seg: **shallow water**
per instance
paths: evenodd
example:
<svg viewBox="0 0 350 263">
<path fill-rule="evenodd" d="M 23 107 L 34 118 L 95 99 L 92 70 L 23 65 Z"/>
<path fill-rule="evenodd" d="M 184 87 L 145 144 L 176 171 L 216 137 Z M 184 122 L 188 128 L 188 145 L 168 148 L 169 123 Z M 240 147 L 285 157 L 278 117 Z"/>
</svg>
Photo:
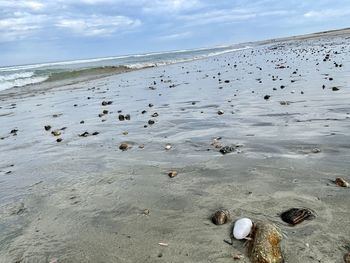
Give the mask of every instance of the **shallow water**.
<svg viewBox="0 0 350 263">
<path fill-rule="evenodd" d="M 137 71 L 48 90 L 34 87 L 24 93 L 13 94 L 11 90 L 1 95 L 0 122 L 1 151 L 0 168 L 0 262 L 48 262 L 55 258 L 62 262 L 232 262 L 232 254 L 245 253 L 244 243 L 234 240 L 232 247 L 223 241 L 230 240 L 232 223 L 219 227 L 212 224 L 209 217 L 217 208 L 225 208 L 230 210 L 234 220 L 242 216 L 275 222 L 284 232 L 283 251 L 287 262 L 342 262 L 342 256 L 349 248 L 349 191 L 335 186 L 332 181 L 339 176 L 349 179 L 350 139 L 349 79 L 350 75 L 350 42 L 343 37 L 287 42 L 275 49 L 273 44 L 213 57 L 202 60 Z M 308 207 L 317 213 L 316 219 L 291 227 L 284 224 L 277 215 L 292 207 Z M 223 137 L 219 142 L 224 145 L 240 145 L 235 153 L 223 155 L 211 144 L 216 137 Z M 48 123 L 54 129 L 67 128 L 61 132 L 62 143 L 56 143 L 56 138 L 43 129 Z M 118 121 L 118 110 L 131 115 L 131 121 Z M 118 148 L 121 142 L 126 142 L 133 147 L 123 153 Z M 96 136 L 78 137 L 84 131 L 100 133 Z M 173 169 L 178 170 L 178 176 L 171 179 L 166 174 Z M 103 100 L 113 100 L 113 105 L 101 106 Z M 164 148 L 168 142 L 174 147 L 168 152 Z M 323 62 L 323 57 L 330 52 L 330 61 Z M 110 114 L 97 117 L 106 108 Z M 19 129 L 16 136 L 9 133 L 14 128 Z M 275 69 L 280 63 L 290 68 Z M 156 120 L 154 125 L 147 125 L 149 119 Z M 142 214 L 145 208 L 151 210 L 149 215 Z M 331 91 L 332 86 L 340 87 L 340 91 Z M 270 100 L 264 100 L 264 95 L 271 95 Z M 224 115 L 217 115 L 218 110 L 224 110 Z M 288 105 L 281 105 L 281 101 L 289 101 Z M 316 148 L 320 149 L 319 154 L 311 151 Z M 334 61 L 343 66 L 335 68 Z M 247 257 L 239 262 L 249 262 Z M 157 111 L 158 117 L 150 117 Z M 160 246 L 161 241 L 169 246 Z"/>
</svg>

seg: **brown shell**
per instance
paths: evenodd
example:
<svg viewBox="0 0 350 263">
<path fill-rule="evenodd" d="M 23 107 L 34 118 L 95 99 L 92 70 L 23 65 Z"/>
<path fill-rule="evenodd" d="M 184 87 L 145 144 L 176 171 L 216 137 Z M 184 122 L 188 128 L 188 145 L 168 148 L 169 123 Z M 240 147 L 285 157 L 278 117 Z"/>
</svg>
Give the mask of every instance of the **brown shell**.
<svg viewBox="0 0 350 263">
<path fill-rule="evenodd" d="M 349 187 L 349 183 L 344 179 L 340 177 L 339 177 L 337 178 L 336 178 L 335 182 L 338 186 L 343 187 Z"/>
<path fill-rule="evenodd" d="M 344 255 L 344 262 L 346 263 L 350 263 L 350 252 Z"/>
<path fill-rule="evenodd" d="M 217 210 L 212 216 L 212 222 L 216 225 L 222 225 L 226 223 L 230 220 L 230 214 L 228 210 Z"/>
<path fill-rule="evenodd" d="M 282 235 L 274 224 L 265 222 L 257 222 L 254 227 L 251 233 L 251 240 L 248 241 L 247 252 L 250 259 L 252 263 L 283 263 L 284 261 L 281 248 L 280 243 L 282 239 Z"/>
<path fill-rule="evenodd" d="M 168 174 L 169 177 L 172 178 L 176 177 L 178 173 L 176 172 L 178 171 L 170 171 Z"/>
<path fill-rule="evenodd" d="M 281 214 L 281 219 L 285 222 L 291 225 L 295 225 L 300 223 L 304 221 L 305 220 L 311 220 L 311 219 L 315 218 L 315 216 L 311 210 L 304 208 L 292 208 L 286 211 Z"/>
</svg>

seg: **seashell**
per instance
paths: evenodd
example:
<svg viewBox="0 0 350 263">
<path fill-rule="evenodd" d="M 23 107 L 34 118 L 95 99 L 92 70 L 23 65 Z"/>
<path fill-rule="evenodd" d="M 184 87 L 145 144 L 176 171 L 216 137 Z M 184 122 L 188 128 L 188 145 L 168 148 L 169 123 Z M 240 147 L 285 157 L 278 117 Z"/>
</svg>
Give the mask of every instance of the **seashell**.
<svg viewBox="0 0 350 263">
<path fill-rule="evenodd" d="M 176 177 L 178 173 L 176 172 L 178 171 L 170 171 L 168 174 L 169 177 L 172 178 Z"/>
<path fill-rule="evenodd" d="M 282 240 L 282 235 L 274 224 L 262 222 L 258 222 L 254 227 L 251 236 L 251 240 L 248 241 L 247 252 L 250 258 L 252 263 L 283 263 L 284 261 L 280 245 L 280 243 Z"/>
<path fill-rule="evenodd" d="M 350 263 L 350 252 L 344 255 L 344 262 L 346 263 Z"/>
<path fill-rule="evenodd" d="M 350 186 L 348 182 L 344 179 L 340 177 L 336 178 L 335 182 L 338 186 L 343 187 L 348 187 Z"/>
<path fill-rule="evenodd" d="M 58 130 L 54 130 L 56 131 L 52 131 L 51 134 L 55 136 L 60 136 L 61 134 L 62 133 Z"/>
<path fill-rule="evenodd" d="M 220 153 L 225 154 L 233 152 L 236 150 L 236 147 L 233 145 L 229 146 L 225 146 L 220 149 Z"/>
<path fill-rule="evenodd" d="M 312 153 L 316 153 L 314 154 L 319 153 L 322 151 L 318 148 L 313 148 L 312 151 Z"/>
<path fill-rule="evenodd" d="M 234 226 L 233 233 L 234 238 L 239 240 L 248 237 L 252 229 L 253 225 L 252 221 L 248 218 L 242 218 L 236 221 Z"/>
<path fill-rule="evenodd" d="M 173 147 L 169 144 L 166 144 L 165 149 L 167 150 L 169 150 Z"/>
<path fill-rule="evenodd" d="M 127 143 L 122 143 L 119 147 L 120 150 L 125 151 L 127 150 L 129 146 L 128 145 Z"/>
<path fill-rule="evenodd" d="M 228 210 L 218 210 L 213 214 L 211 219 L 214 224 L 217 225 L 222 225 L 228 222 L 230 218 L 230 214 Z"/>
<path fill-rule="evenodd" d="M 311 210 L 304 208 L 292 208 L 286 211 L 281 214 L 281 219 L 285 222 L 291 225 L 295 225 L 300 223 L 304 221 L 305 220 L 310 220 L 315 218 L 315 216 Z"/>
</svg>

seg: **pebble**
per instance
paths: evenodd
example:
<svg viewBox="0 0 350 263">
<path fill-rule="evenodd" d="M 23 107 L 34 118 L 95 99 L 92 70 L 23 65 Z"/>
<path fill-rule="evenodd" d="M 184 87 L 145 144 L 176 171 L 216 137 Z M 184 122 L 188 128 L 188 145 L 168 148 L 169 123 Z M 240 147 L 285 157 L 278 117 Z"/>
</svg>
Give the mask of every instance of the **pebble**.
<svg viewBox="0 0 350 263">
<path fill-rule="evenodd" d="M 178 171 L 170 171 L 168 174 L 169 177 L 172 178 L 176 177 L 178 173 L 176 172 Z"/>
<path fill-rule="evenodd" d="M 128 144 L 126 143 L 122 143 L 119 147 L 120 150 L 125 151 L 129 148 Z"/>
<path fill-rule="evenodd" d="M 166 144 L 165 149 L 167 150 L 169 150 L 173 147 L 169 144 Z"/>
<path fill-rule="evenodd" d="M 110 101 L 104 101 L 100 104 L 102 104 L 102 106 L 105 106 L 110 105 L 114 102 Z"/>
<path fill-rule="evenodd" d="M 350 185 L 344 178 L 338 177 L 337 177 L 335 181 L 335 184 L 341 187 L 350 187 Z"/>
<path fill-rule="evenodd" d="M 223 115 L 224 113 L 224 111 L 222 110 L 220 110 L 216 113 L 219 115 Z"/>
<path fill-rule="evenodd" d="M 149 120 L 148 123 L 150 125 L 152 125 L 156 122 L 153 120 Z"/>
<path fill-rule="evenodd" d="M 49 125 L 47 125 L 43 128 L 47 131 L 49 131 L 51 128 L 51 126 Z"/>
<path fill-rule="evenodd" d="M 231 145 L 232 146 L 225 146 L 220 149 L 220 153 L 225 154 L 230 153 L 235 151 L 236 147 Z"/>
<path fill-rule="evenodd" d="M 60 136 L 61 135 L 61 131 L 57 130 L 55 130 L 50 133 L 55 136 Z"/>
</svg>

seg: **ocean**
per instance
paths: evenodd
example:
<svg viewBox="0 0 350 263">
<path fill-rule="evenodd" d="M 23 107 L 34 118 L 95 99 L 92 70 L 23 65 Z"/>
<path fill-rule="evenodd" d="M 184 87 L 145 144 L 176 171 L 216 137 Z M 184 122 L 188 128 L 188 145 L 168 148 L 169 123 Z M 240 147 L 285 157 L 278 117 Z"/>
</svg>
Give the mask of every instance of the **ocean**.
<svg viewBox="0 0 350 263">
<path fill-rule="evenodd" d="M 96 76 L 124 70 L 139 69 L 149 67 L 155 67 L 170 64 L 194 60 L 250 48 L 249 46 L 239 45 L 230 45 L 211 48 L 205 48 L 189 50 L 181 50 L 175 51 L 154 53 L 130 55 L 109 57 L 77 60 L 36 64 L 0 67 L 0 91 L 16 87 L 21 87 L 46 82 L 70 79 L 74 79 L 82 76 L 91 75 Z"/>
</svg>

